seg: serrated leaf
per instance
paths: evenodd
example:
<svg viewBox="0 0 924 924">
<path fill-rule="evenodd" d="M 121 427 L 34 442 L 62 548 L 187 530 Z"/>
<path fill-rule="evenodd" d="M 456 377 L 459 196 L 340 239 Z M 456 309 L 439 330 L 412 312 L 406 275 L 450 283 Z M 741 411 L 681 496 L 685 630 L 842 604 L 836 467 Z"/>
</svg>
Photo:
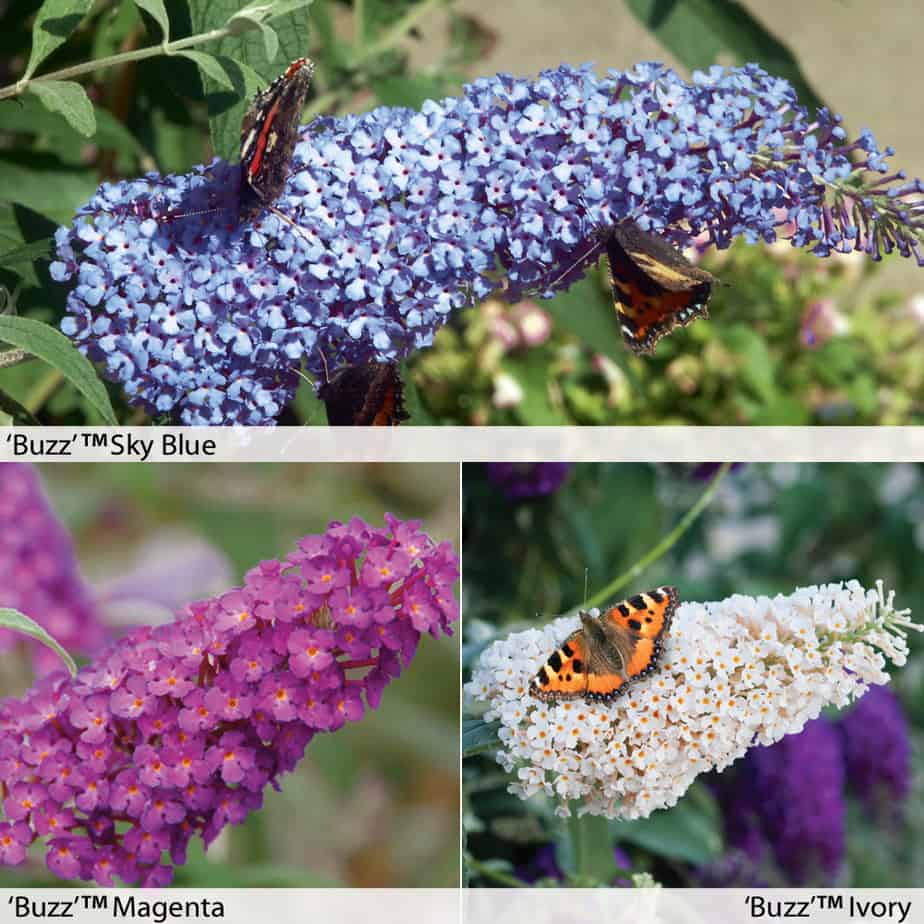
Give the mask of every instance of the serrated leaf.
<svg viewBox="0 0 924 924">
<path fill-rule="evenodd" d="M 500 721 L 486 722 L 482 719 L 464 719 L 462 725 L 462 757 L 468 757 L 501 747 L 497 734 L 501 725 Z"/>
<path fill-rule="evenodd" d="M 245 17 L 254 21 L 269 22 L 311 5 L 314 0 L 270 0 L 270 2 L 250 4 L 242 8 L 230 17 L 229 23 L 239 17 Z"/>
<path fill-rule="evenodd" d="M 23 76 L 27 78 L 32 76 L 40 64 L 55 50 L 63 44 L 80 23 L 93 5 L 93 0 L 45 0 L 37 13 L 32 32 L 33 41 L 29 61 Z"/>
<path fill-rule="evenodd" d="M 0 316 L 0 341 L 20 347 L 57 369 L 86 399 L 108 425 L 117 426 L 118 422 L 106 391 L 93 366 L 62 333 L 44 323 L 27 318 Z"/>
<path fill-rule="evenodd" d="M 61 113 L 71 126 L 86 138 L 92 136 L 96 130 L 96 121 L 92 103 L 81 85 L 72 81 L 40 81 L 30 84 L 29 91 L 41 100 L 44 106 L 51 111 Z"/>
<path fill-rule="evenodd" d="M 279 38 L 274 29 L 262 21 L 262 17 L 253 16 L 242 13 L 232 17 L 230 22 L 239 24 L 244 23 L 248 24 L 255 29 L 259 29 L 263 39 L 265 56 L 267 60 L 275 60 L 279 47 Z"/>
<path fill-rule="evenodd" d="M 165 6 L 162 0 L 133 0 L 136 6 L 148 13 L 157 22 L 161 29 L 163 43 L 169 42 L 169 37 L 170 27 L 168 14 Z"/>
<path fill-rule="evenodd" d="M 0 390 L 0 426 L 8 427 L 12 425 L 27 426 L 40 426 L 39 422 L 28 410 L 12 397 Z"/>
<path fill-rule="evenodd" d="M 279 38 L 281 52 L 275 61 L 267 61 L 262 36 L 251 30 L 219 40 L 211 46 L 234 85 L 234 93 L 230 92 L 205 72 L 203 80 L 208 106 L 212 145 L 217 155 L 231 161 L 236 160 L 240 146 L 240 130 L 244 110 L 256 90 L 267 85 L 280 74 L 288 62 L 308 53 L 308 16 L 303 3 L 296 3 L 293 8 L 278 4 L 266 4 L 271 8 L 267 18 L 272 19 Z M 199 32 L 222 27 L 240 11 L 236 0 L 189 0 L 189 10 L 193 30 Z M 276 16 L 278 10 L 285 10 L 284 15 Z"/>
<path fill-rule="evenodd" d="M 625 0 L 627 7 L 683 64 L 692 69 L 708 68 L 720 57 L 732 57 L 737 65 L 755 61 L 772 74 L 788 79 L 796 91 L 802 104 L 816 109 L 824 105 L 805 77 L 794 54 L 737 0 Z"/>
<path fill-rule="evenodd" d="M 0 608 L 0 628 L 7 629 L 33 638 L 56 652 L 65 664 L 72 677 L 76 677 L 77 669 L 75 661 L 65 649 L 35 621 L 17 610 L 8 608 Z"/>
<path fill-rule="evenodd" d="M 232 81 L 219 59 L 207 53 L 195 51 L 180 51 L 176 55 L 190 59 L 198 66 L 201 72 L 209 77 L 218 84 L 230 90 L 235 89 Z"/>
</svg>

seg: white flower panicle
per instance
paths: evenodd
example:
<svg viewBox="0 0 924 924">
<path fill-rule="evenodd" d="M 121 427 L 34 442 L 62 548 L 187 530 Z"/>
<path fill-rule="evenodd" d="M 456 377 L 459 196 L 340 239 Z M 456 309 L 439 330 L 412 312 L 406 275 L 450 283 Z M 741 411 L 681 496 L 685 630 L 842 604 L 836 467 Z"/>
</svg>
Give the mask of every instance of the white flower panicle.
<svg viewBox="0 0 924 924">
<path fill-rule="evenodd" d="M 740 594 L 714 603 L 681 603 L 674 615 L 657 671 L 629 685 L 625 694 L 607 705 L 577 700 L 545 703 L 528 694 L 530 678 L 579 623 L 578 616 L 561 617 L 545 627 L 516 633 L 490 646 L 482 654 L 465 691 L 467 707 L 483 709 L 485 720 L 500 720 L 498 763 L 518 777 L 509 790 L 524 799 L 541 792 L 560 799 L 559 814 L 570 814 L 569 800 L 577 801 L 576 812 L 631 819 L 674 805 L 698 774 L 712 769 L 723 770 L 754 745 L 768 745 L 799 731 L 827 705 L 843 706 L 865 693 L 869 685 L 888 683 L 887 659 L 897 666 L 904 664 L 908 650 L 905 629 L 923 629 L 893 607 L 894 593 L 884 594 L 881 580 L 874 591 L 853 582 L 801 588 L 788 596 L 751 598 Z"/>
</svg>

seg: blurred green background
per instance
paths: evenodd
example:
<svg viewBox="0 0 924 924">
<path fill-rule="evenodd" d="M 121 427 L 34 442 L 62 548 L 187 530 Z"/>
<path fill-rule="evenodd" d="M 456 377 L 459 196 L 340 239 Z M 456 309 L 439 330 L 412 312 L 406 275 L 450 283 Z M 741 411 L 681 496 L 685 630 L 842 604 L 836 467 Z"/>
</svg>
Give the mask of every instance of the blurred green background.
<svg viewBox="0 0 924 924">
<path fill-rule="evenodd" d="M 177 869 L 173 885 L 194 887 L 327 886 L 453 887 L 459 880 L 459 745 L 458 634 L 448 639 L 423 638 L 410 669 L 386 690 L 381 707 L 335 733 L 316 736 L 296 771 L 281 778 L 281 792 L 266 789 L 264 807 L 239 827 L 228 826 L 205 855 L 198 841 L 191 845 L 189 863 Z M 458 465 L 403 465 L 213 464 L 207 465 L 74 464 L 38 466 L 57 513 L 71 530 L 82 572 L 96 588 L 138 564 L 139 551 L 148 556 L 150 569 L 156 567 L 151 541 L 177 549 L 205 540 L 229 558 L 233 585 L 260 560 L 286 555 L 302 535 L 323 531 L 331 519 L 347 520 L 355 514 L 380 527 L 384 512 L 422 520 L 425 531 L 436 540 L 450 540 L 458 550 Z M 46 871 L 41 856 L 32 866 L 0 870 L 0 887 L 62 883 Z M 19 694 L 8 675 L 0 694 Z"/>
<path fill-rule="evenodd" d="M 924 424 L 924 287 L 920 269 L 910 260 L 820 260 L 790 249 L 737 246 L 729 253 L 705 255 L 705 265 L 725 283 L 711 302 L 711 317 L 666 337 L 653 357 L 634 357 L 623 346 L 602 269 L 552 300 L 513 306 L 493 302 L 455 313 L 432 347 L 411 357 L 405 371 L 413 424 Z M 924 175 L 924 145 L 917 104 L 919 3 L 896 0 L 870 18 L 869 6 L 856 0 L 779 0 L 583 0 L 568 4 L 529 0 L 499 4 L 483 0 L 316 0 L 311 6 L 275 21 L 281 44 L 275 60 L 267 61 L 257 32 L 201 47 L 250 64 L 267 83 L 293 58 L 307 53 L 319 63 L 304 121 L 321 114 L 362 113 L 378 105 L 411 106 L 459 92 L 465 80 L 504 71 L 526 76 L 563 62 L 626 69 L 641 60 L 664 60 L 688 76 L 696 68 L 753 61 L 792 81 L 807 104 L 824 103 L 843 115 L 851 135 L 866 126 L 898 152 L 890 163 L 914 176 Z M 161 56 L 96 72 L 81 80 L 94 104 L 99 130 L 87 139 L 30 95 L 0 103 L 0 309 L 58 326 L 67 290 L 49 279 L 46 262 L 21 245 L 49 240 L 57 223 L 66 222 L 102 179 L 135 177 L 148 170 L 183 172 L 217 154 L 236 158 L 240 110 L 254 88 L 236 85 L 233 104 L 186 59 Z M 0 369 L 0 417 L 54 423 L 99 423 L 98 414 L 59 372 L 38 361 Z M 42 68 L 42 72 L 161 41 L 159 26 L 133 3 L 101 2 Z M 24 67 L 37 0 L 21 0 L 0 13 L 0 83 L 14 82 Z M 168 3 L 173 38 L 216 23 L 244 1 Z M 323 424 L 324 410 L 306 383 L 281 422 Z M 119 422 L 145 423 L 116 386 L 107 387 Z"/>
<path fill-rule="evenodd" d="M 614 595 L 613 602 L 665 583 L 677 586 L 681 600 L 715 601 L 733 594 L 790 594 L 796 587 L 857 578 L 865 588 L 879 579 L 896 592 L 896 607 L 909 607 L 918 623 L 924 613 L 924 467 L 917 465 L 843 464 L 749 464 L 731 469 L 710 504 L 673 547 Z M 576 464 L 557 493 L 515 502 L 508 500 L 479 463 L 463 465 L 464 614 L 463 678 L 466 682 L 479 655 L 493 640 L 575 609 L 635 563 L 669 533 L 700 496 L 718 465 Z M 912 748 L 911 790 L 899 821 L 870 818 L 850 802 L 847 827 L 847 861 L 842 885 L 892 887 L 924 884 L 924 644 L 913 632 L 908 664 L 894 673 L 891 685 L 909 722 Z M 568 845 L 569 827 L 554 815 L 554 803 L 537 797 L 524 801 L 506 792 L 508 777 L 489 753 L 476 753 L 463 760 L 463 821 L 467 849 L 482 869 L 467 871 L 471 885 L 498 884 L 489 871 L 507 874 L 532 869 L 543 845 Z M 634 822 L 591 821 L 628 855 L 633 872 L 650 871 L 665 885 L 695 885 L 694 872 L 726 857 L 720 803 L 700 778 L 673 808 Z"/>
</svg>

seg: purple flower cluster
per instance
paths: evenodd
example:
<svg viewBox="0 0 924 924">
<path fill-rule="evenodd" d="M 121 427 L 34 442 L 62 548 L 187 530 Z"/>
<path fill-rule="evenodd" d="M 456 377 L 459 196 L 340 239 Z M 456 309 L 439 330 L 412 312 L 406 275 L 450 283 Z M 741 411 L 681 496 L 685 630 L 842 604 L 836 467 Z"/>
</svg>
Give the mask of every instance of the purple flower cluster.
<svg viewBox="0 0 924 924">
<path fill-rule="evenodd" d="M 551 495 L 559 489 L 567 477 L 572 467 L 572 463 L 532 463 L 487 463 L 486 468 L 489 479 L 500 488 L 509 500 L 516 501 Z"/>
<path fill-rule="evenodd" d="M 170 882 L 174 868 L 161 860 L 167 852 L 173 864 L 183 864 L 190 839 L 200 834 L 207 847 L 227 824 L 237 824 L 261 805 L 264 787 L 295 767 L 315 733 L 335 730 L 378 706 L 385 686 L 409 664 L 422 633 L 448 633 L 459 612 L 453 593 L 459 563 L 449 543 L 437 544 L 419 530 L 419 523 L 386 516 L 386 528 L 374 528 L 359 519 L 331 524 L 323 535 L 306 536 L 284 561 L 263 561 L 246 575 L 243 587 L 187 607 L 173 624 L 139 630 L 119 641 L 72 679 L 60 673 L 49 675 L 22 699 L 0 702 L 0 789 L 6 821 L 0 824 L 0 864 L 17 865 L 34 839 L 47 837 L 47 866 L 61 878 L 160 886 Z"/>
<path fill-rule="evenodd" d="M 743 762 L 714 780 L 714 789 L 722 807 L 727 853 L 720 861 L 694 872 L 698 884 L 706 886 L 765 886 L 765 862 L 771 855 L 789 885 L 830 884 L 840 868 L 845 849 L 846 784 L 876 816 L 889 822 L 899 817 L 910 788 L 910 743 L 908 722 L 894 693 L 887 686 L 871 686 L 854 707 L 835 723 L 823 717 L 808 723 L 801 733 L 788 736 L 773 746 L 750 749 Z"/>
<path fill-rule="evenodd" d="M 69 534 L 53 513 L 43 490 L 38 472 L 28 464 L 0 462 L 0 607 L 15 609 L 30 617 L 72 653 L 91 654 L 103 644 L 106 633 L 97 616 L 93 593 L 81 578 Z M 60 658 L 48 648 L 22 635 L 0 629 L 0 652 L 19 644 L 27 644 L 33 649 L 35 669 L 40 674 L 61 667 Z"/>
<path fill-rule="evenodd" d="M 820 255 L 859 248 L 875 258 L 893 249 L 921 260 L 922 184 L 887 172 L 885 157 L 868 131 L 849 144 L 837 118 L 824 109 L 810 119 L 787 81 L 769 76 L 755 65 L 696 74 L 691 84 L 660 64 L 645 64 L 601 79 L 588 67 L 561 66 L 529 81 L 503 74 L 468 85 L 463 96 L 425 104 L 420 112 L 382 107 L 360 117 L 318 120 L 303 128 L 287 185 L 276 206 L 293 224 L 266 212 L 254 223 L 238 224 L 240 169 L 217 161 L 183 176 L 148 175 L 140 180 L 103 185 L 69 228 L 58 229 L 54 279 L 74 281 L 62 330 L 138 405 L 188 424 L 271 424 L 294 394 L 301 364 L 323 381 L 344 364 L 393 361 L 429 344 L 451 311 L 500 289 L 515 302 L 530 292 L 545 295 L 571 284 L 601 252 L 601 230 L 627 217 L 682 244 L 701 233 L 721 248 L 737 236 L 774 241 L 778 225 L 794 228 L 791 241 Z"/>
<path fill-rule="evenodd" d="M 880 818 L 893 819 L 899 816 L 910 790 L 911 750 L 908 722 L 894 693 L 887 686 L 874 686 L 864 695 L 839 724 L 842 737 L 847 777 L 850 787 L 871 812 Z"/>
<path fill-rule="evenodd" d="M 761 880 L 757 870 L 769 847 L 778 868 L 791 885 L 831 884 L 842 865 L 845 847 L 844 768 L 839 735 L 834 725 L 824 717 L 806 723 L 802 733 L 787 736 L 773 746 L 752 748 L 728 780 L 719 777 L 718 788 L 724 815 L 726 840 L 732 851 L 726 861 L 706 870 L 707 880 L 721 873 L 734 877 L 720 884 L 729 885 L 755 884 Z"/>
</svg>

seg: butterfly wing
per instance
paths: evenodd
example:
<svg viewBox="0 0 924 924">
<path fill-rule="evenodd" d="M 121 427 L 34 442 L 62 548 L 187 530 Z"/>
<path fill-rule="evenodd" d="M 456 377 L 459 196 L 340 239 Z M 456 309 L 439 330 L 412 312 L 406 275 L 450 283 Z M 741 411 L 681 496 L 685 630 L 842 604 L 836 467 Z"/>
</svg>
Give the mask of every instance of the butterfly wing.
<svg viewBox="0 0 924 924">
<path fill-rule="evenodd" d="M 567 638 L 560 648 L 556 649 L 540 669 L 531 682 L 530 691 L 533 696 L 546 701 L 577 698 L 586 695 L 588 680 L 588 648 L 582 630 L 578 630 Z"/>
<path fill-rule="evenodd" d="M 656 669 L 661 652 L 663 638 L 670 626 L 670 622 L 678 604 L 678 595 L 675 587 L 663 586 L 654 590 L 633 596 L 612 607 L 601 615 L 599 620 L 600 626 L 610 645 L 618 651 L 627 682 L 645 676 Z"/>
<path fill-rule="evenodd" d="M 672 615 L 678 603 L 677 590 L 672 587 L 661 587 L 621 602 L 596 618 L 582 612 L 582 628 L 574 633 L 553 653 L 531 681 L 530 694 L 545 701 L 582 697 L 607 703 L 622 694 L 630 682 L 653 671 L 658 663 L 664 634 L 668 631 Z"/>
<path fill-rule="evenodd" d="M 677 326 L 686 326 L 698 317 L 708 316 L 707 305 L 715 279 L 710 273 L 692 264 L 678 251 L 660 236 L 644 231 L 633 222 L 625 222 L 613 228 L 607 240 L 607 253 L 610 271 L 610 281 L 618 317 L 626 344 L 637 354 L 653 352 L 658 341 Z"/>
<path fill-rule="evenodd" d="M 403 396 L 403 385 L 397 363 L 369 363 L 345 368 L 336 373 L 329 382 L 322 385 L 318 396 L 325 402 L 329 424 L 335 426 L 392 426 L 408 419 Z"/>
<path fill-rule="evenodd" d="M 242 171 L 240 211 L 242 220 L 248 220 L 279 197 L 287 179 L 291 159 L 297 139 L 301 116 L 314 68 L 313 62 L 306 58 L 300 58 L 293 62 L 286 71 L 264 91 L 257 93 L 242 122 L 240 156 Z"/>
</svg>

